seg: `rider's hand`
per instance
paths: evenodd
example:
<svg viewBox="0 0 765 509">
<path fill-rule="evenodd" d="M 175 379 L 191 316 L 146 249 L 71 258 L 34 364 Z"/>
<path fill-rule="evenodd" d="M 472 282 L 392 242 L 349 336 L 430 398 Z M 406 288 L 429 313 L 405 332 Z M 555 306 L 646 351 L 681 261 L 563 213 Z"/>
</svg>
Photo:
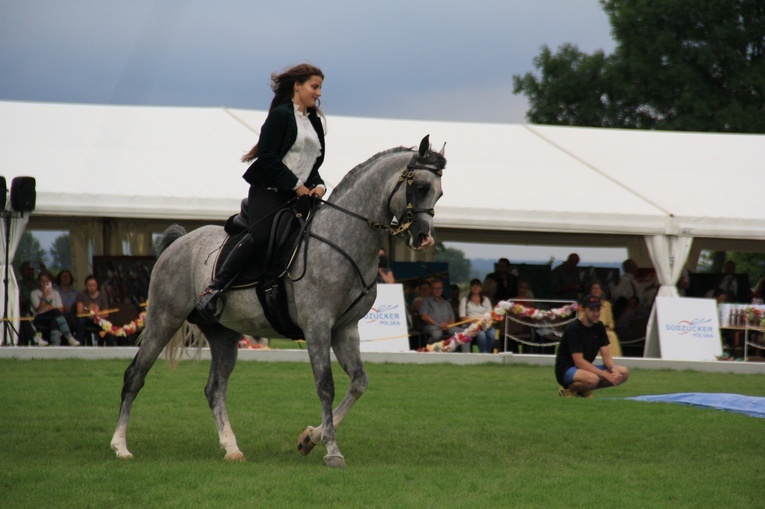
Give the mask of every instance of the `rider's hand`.
<svg viewBox="0 0 765 509">
<path fill-rule="evenodd" d="M 323 187 L 317 186 L 310 190 L 310 195 L 315 196 L 320 199 L 322 198 L 325 193 L 325 191 Z"/>
<path fill-rule="evenodd" d="M 295 191 L 297 196 L 300 197 L 305 196 L 310 194 L 312 192 L 304 185 L 299 186 Z"/>
</svg>

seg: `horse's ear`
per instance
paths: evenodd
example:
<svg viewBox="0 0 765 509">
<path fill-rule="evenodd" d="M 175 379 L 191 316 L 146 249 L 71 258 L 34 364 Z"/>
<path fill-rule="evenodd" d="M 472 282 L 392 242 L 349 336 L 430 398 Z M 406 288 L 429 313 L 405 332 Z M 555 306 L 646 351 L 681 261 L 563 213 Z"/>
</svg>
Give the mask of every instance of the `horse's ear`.
<svg viewBox="0 0 765 509">
<path fill-rule="evenodd" d="M 445 149 L 446 143 L 445 141 L 441 149 L 438 153 L 439 155 L 444 156 L 445 156 Z"/>
<path fill-rule="evenodd" d="M 429 135 L 426 135 L 421 141 L 418 152 L 419 153 L 419 157 L 423 157 L 426 155 L 430 148 Z"/>
</svg>

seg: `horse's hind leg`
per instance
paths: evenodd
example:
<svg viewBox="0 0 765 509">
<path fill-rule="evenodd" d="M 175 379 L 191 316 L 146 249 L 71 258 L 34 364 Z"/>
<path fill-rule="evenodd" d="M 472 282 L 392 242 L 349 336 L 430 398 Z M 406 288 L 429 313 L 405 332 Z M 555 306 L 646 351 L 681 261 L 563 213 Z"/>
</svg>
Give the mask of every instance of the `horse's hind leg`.
<svg viewBox="0 0 765 509">
<path fill-rule="evenodd" d="M 238 344 L 241 334 L 217 324 L 199 326 L 208 340 L 211 351 L 211 366 L 208 381 L 204 391 L 213 414 L 221 446 L 226 452 L 225 459 L 231 461 L 245 461 L 244 455 L 239 449 L 227 413 L 226 400 L 228 381 L 236 363 L 238 351 Z"/>
<path fill-rule="evenodd" d="M 344 371 L 349 375 L 351 382 L 348 390 L 344 398 L 332 414 L 332 428 L 333 438 L 335 429 L 342 421 L 356 401 L 363 395 L 367 387 L 368 379 L 361 360 L 358 338 L 358 330 L 355 326 L 350 329 L 336 332 L 333 337 L 333 349 L 337 359 Z M 309 454 L 315 445 L 322 440 L 327 447 L 327 454 L 324 459 L 325 464 L 332 466 L 345 466 L 345 461 L 336 445 L 336 441 L 328 443 L 324 423 L 317 428 L 307 427 L 300 436 L 298 440 L 298 451 L 304 455 Z"/>
<path fill-rule="evenodd" d="M 141 345 L 136 355 L 124 374 L 119 416 L 117 425 L 110 444 L 117 457 L 123 459 L 131 459 L 134 455 L 127 449 L 126 433 L 131 407 L 133 402 L 144 384 L 146 376 L 156 361 L 163 348 L 168 344 L 174 334 L 182 325 L 183 319 L 170 320 L 167 316 L 151 315 L 146 319 L 146 327 L 141 336 Z"/>
</svg>

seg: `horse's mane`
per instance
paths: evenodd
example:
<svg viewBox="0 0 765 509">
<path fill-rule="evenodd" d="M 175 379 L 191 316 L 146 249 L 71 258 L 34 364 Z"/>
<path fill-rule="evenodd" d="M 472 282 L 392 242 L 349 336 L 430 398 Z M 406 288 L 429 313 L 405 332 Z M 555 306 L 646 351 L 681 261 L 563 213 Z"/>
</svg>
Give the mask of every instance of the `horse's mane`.
<svg viewBox="0 0 765 509">
<path fill-rule="evenodd" d="M 332 192 L 331 196 L 333 197 L 342 196 L 359 177 L 362 172 L 372 166 L 374 162 L 388 155 L 403 152 L 413 152 L 414 149 L 401 146 L 385 150 L 374 155 L 367 160 L 359 164 L 350 170 L 341 180 Z"/>
<path fill-rule="evenodd" d="M 416 153 L 415 147 L 405 147 L 401 146 L 382 151 L 356 166 L 347 173 L 341 180 L 333 191 L 331 197 L 338 197 L 343 195 L 359 177 L 364 171 L 372 166 L 374 162 L 386 156 L 393 154 L 406 152 L 411 153 Z M 447 160 L 439 153 L 429 150 L 427 154 L 419 160 L 435 164 L 439 169 L 443 169 Z"/>
</svg>

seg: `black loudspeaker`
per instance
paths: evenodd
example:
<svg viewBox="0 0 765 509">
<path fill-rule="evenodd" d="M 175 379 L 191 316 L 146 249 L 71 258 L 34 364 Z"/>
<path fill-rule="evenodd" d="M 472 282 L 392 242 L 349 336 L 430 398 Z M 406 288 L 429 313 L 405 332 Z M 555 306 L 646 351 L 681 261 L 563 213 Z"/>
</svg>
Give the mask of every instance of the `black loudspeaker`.
<svg viewBox="0 0 765 509">
<path fill-rule="evenodd" d="M 0 175 L 0 212 L 5 210 L 6 205 L 7 201 L 7 190 L 8 192 L 6 178 Z"/>
<path fill-rule="evenodd" d="M 16 177 L 12 179 L 10 195 L 11 208 L 15 211 L 20 212 L 30 212 L 35 209 L 36 199 L 36 180 L 32 177 Z"/>
</svg>

